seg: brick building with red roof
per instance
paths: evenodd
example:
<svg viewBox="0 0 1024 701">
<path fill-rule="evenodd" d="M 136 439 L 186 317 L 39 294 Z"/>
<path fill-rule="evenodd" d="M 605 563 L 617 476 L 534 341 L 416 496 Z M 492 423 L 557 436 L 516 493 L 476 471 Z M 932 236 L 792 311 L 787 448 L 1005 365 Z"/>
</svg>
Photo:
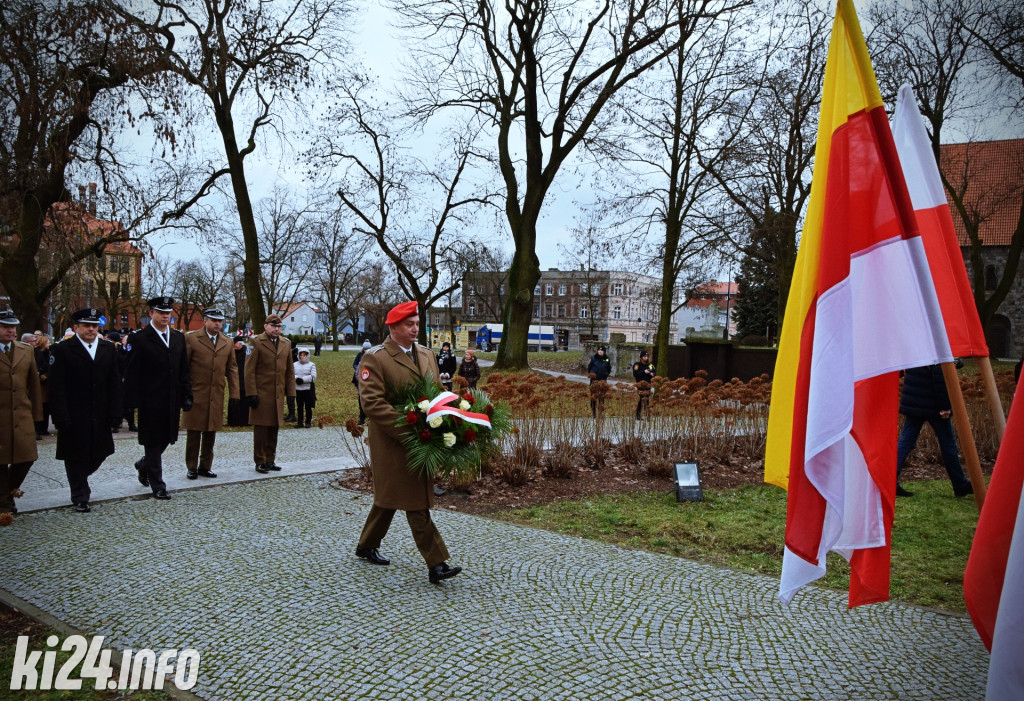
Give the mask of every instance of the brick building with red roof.
<svg viewBox="0 0 1024 701">
<path fill-rule="evenodd" d="M 1004 274 L 1011 251 L 1011 243 L 1024 215 L 1024 139 L 950 144 L 941 146 L 941 168 L 952 190 L 947 190 L 954 224 L 972 287 L 983 284 L 988 298 L 995 291 Z M 989 323 L 986 333 L 992 357 L 1019 358 L 1024 352 L 1024 278 L 1018 270 L 1009 291 Z M 976 270 L 971 258 L 971 228 L 975 230 L 981 251 L 981 270 Z M 971 227 L 966 224 L 957 204 L 959 199 Z"/>
</svg>

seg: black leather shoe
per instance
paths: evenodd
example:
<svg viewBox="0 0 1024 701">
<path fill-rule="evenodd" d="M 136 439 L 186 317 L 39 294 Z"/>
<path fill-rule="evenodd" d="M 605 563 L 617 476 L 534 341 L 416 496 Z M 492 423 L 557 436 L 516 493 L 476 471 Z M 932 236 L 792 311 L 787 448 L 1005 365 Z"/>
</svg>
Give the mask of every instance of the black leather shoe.
<svg viewBox="0 0 1024 701">
<path fill-rule="evenodd" d="M 149 486 L 149 479 L 145 472 L 144 464 L 144 460 L 139 460 L 134 463 L 134 466 L 137 471 L 138 475 L 138 480 L 142 486 Z"/>
<path fill-rule="evenodd" d="M 954 493 L 957 498 L 965 497 L 973 494 L 973 486 L 969 483 L 963 487 L 959 488 L 954 488 Z"/>
<path fill-rule="evenodd" d="M 272 461 L 272 462 L 266 464 L 266 466 L 269 470 L 276 471 L 281 471 L 282 468 Z"/>
<path fill-rule="evenodd" d="M 434 584 L 439 584 L 442 580 L 454 577 L 462 571 L 462 567 L 451 567 L 446 563 L 442 563 L 429 568 L 429 581 Z"/>
<path fill-rule="evenodd" d="M 912 497 L 913 493 L 903 488 L 901 484 L 897 481 L 896 492 L 897 497 Z"/>
<path fill-rule="evenodd" d="M 259 473 L 264 474 L 270 472 L 270 468 L 264 464 L 257 464 L 254 469 Z"/>
<path fill-rule="evenodd" d="M 389 565 L 390 561 L 380 555 L 377 548 L 367 548 L 357 547 L 355 551 L 356 556 L 369 562 L 376 565 Z"/>
<path fill-rule="evenodd" d="M 154 498 L 160 500 L 167 500 L 172 497 L 164 490 L 160 490 L 154 493 Z"/>
<path fill-rule="evenodd" d="M 217 474 L 209 470 L 200 469 L 198 472 L 198 476 L 206 478 L 216 478 Z"/>
<path fill-rule="evenodd" d="M 87 502 L 81 502 L 74 504 L 75 511 L 81 513 L 87 513 L 91 511 L 91 510 Z"/>
<path fill-rule="evenodd" d="M 111 432 L 115 434 L 120 433 L 120 427 L 113 427 Z"/>
<path fill-rule="evenodd" d="M 187 471 L 187 478 L 191 480 L 197 479 L 198 475 L 197 471 L 195 470 L 191 470 L 191 469 Z"/>
<path fill-rule="evenodd" d="M 130 424 L 129 423 L 128 430 L 132 432 L 137 432 L 138 430 L 137 426 Z"/>
</svg>

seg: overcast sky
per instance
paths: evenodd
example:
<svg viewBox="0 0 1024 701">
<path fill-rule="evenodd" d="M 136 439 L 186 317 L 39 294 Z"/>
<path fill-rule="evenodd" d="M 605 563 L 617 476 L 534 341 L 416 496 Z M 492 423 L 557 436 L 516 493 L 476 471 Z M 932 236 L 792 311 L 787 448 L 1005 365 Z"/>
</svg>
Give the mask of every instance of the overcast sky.
<svg viewBox="0 0 1024 701">
<path fill-rule="evenodd" d="M 561 256 L 558 247 L 559 242 L 567 245 L 570 231 L 580 211 L 578 204 L 594 201 L 586 178 L 575 174 L 572 164 L 567 164 L 559 173 L 547 198 L 539 226 L 537 252 L 543 270 L 559 265 Z M 398 62 L 403 50 L 396 31 L 390 23 L 390 11 L 376 3 L 367 3 L 371 6 L 362 12 L 356 25 L 350 24 L 356 51 L 365 64 L 379 77 L 383 85 L 394 84 L 398 71 Z M 304 144 L 294 142 L 292 150 L 283 152 L 275 141 L 269 139 L 246 162 L 253 203 L 270 194 L 276 183 L 287 183 L 295 192 L 302 192 L 309 184 L 304 181 L 301 167 L 296 165 L 296 153 Z M 169 236 L 155 236 L 152 241 L 154 249 L 176 258 L 197 258 L 203 254 L 198 245 Z M 1015 138 L 1020 137 L 1000 120 L 991 125 L 991 138 Z M 237 228 L 237 215 L 228 209 L 234 205 L 229 200 L 222 205 L 227 209 L 225 218 L 228 224 Z M 211 134 L 209 149 L 223 158 L 219 140 Z M 491 240 L 491 244 L 501 243 L 510 252 L 511 245 L 506 234 L 503 240 Z M 944 140 L 957 141 L 955 131 L 944 132 Z M 863 14 L 865 2 L 857 0 L 858 10 Z M 230 189 L 226 177 L 222 187 Z"/>
</svg>

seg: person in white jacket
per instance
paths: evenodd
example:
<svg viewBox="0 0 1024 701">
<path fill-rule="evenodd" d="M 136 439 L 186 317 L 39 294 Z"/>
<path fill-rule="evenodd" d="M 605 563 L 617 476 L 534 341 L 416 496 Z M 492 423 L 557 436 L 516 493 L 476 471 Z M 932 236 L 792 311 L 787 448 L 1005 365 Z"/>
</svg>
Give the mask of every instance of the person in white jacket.
<svg viewBox="0 0 1024 701">
<path fill-rule="evenodd" d="M 317 377 L 315 364 L 309 360 L 310 352 L 308 348 L 303 347 L 298 349 L 298 359 L 294 364 L 297 413 L 296 428 L 311 428 L 312 410 L 316 403 L 315 382 Z"/>
</svg>

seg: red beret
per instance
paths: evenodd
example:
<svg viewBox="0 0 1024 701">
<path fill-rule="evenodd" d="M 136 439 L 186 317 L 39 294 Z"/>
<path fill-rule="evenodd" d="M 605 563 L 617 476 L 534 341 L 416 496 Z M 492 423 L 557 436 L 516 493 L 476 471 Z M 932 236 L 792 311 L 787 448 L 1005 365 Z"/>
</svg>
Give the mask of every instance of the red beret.
<svg viewBox="0 0 1024 701">
<path fill-rule="evenodd" d="M 385 320 L 385 325 L 391 325 L 399 322 L 409 317 L 418 315 L 418 306 L 416 301 L 409 301 L 396 306 L 389 311 Z"/>
</svg>

